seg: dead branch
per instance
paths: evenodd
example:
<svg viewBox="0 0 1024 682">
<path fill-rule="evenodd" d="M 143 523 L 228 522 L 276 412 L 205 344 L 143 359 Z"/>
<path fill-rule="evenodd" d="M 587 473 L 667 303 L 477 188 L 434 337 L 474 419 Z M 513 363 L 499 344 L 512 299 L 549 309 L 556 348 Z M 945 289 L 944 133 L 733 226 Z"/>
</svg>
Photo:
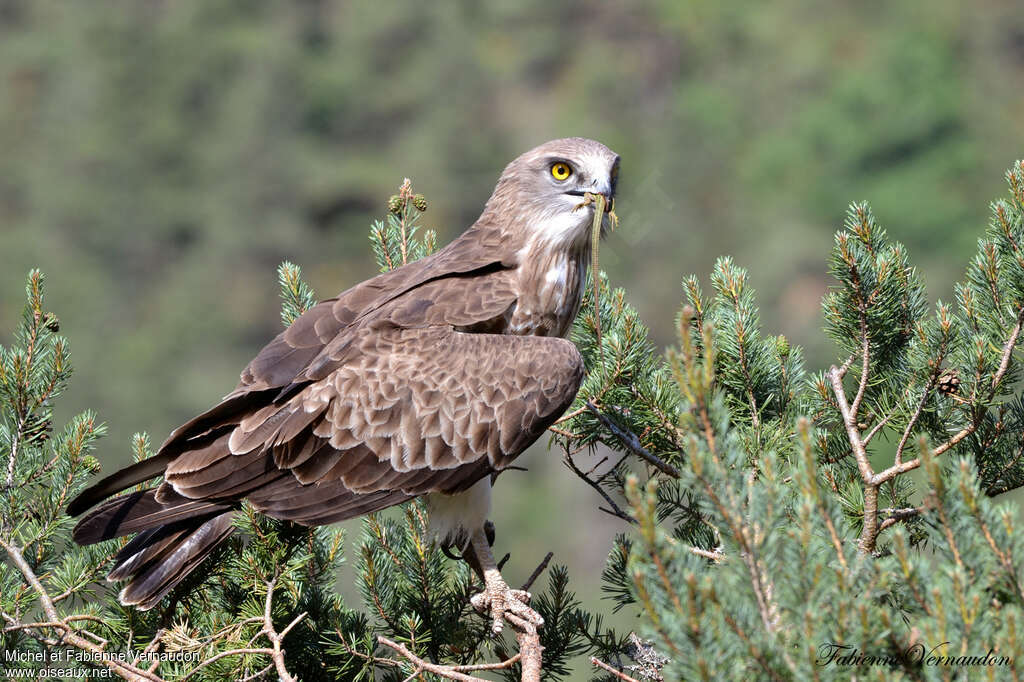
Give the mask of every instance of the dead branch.
<svg viewBox="0 0 1024 682">
<path fill-rule="evenodd" d="M 605 501 L 612 509 L 601 509 L 611 515 L 615 516 L 632 524 L 636 524 L 637 520 L 631 515 L 623 510 L 608 494 L 597 482 L 592 479 L 575 464 L 572 454 L 563 446 L 565 456 L 563 461 L 577 476 L 595 490 Z"/>
<path fill-rule="evenodd" d="M 717 563 L 725 559 L 726 556 L 723 552 L 715 550 L 707 550 L 694 546 L 689 547 L 689 551 L 695 555 L 711 560 Z"/>
<path fill-rule="evenodd" d="M 467 682 L 488 682 L 488 680 L 467 674 L 469 672 L 506 669 L 521 660 L 522 652 L 504 661 L 497 663 L 456 666 L 431 663 L 415 655 L 406 647 L 383 636 L 378 636 L 378 642 L 392 649 L 408 660 L 414 667 L 414 673 L 405 680 L 412 681 L 427 671 L 442 678 Z M 401 664 L 391 659 L 375 659 L 374 662 L 384 663 L 386 662 L 396 666 Z M 524 681 L 526 679 L 524 666 Z"/>
<path fill-rule="evenodd" d="M 553 557 L 554 553 L 549 551 L 543 560 L 535 569 L 530 576 L 522 586 L 521 590 L 525 592 L 530 590 L 533 584 L 536 580 L 546 568 Z"/>
<path fill-rule="evenodd" d="M 618 679 L 622 680 L 625 682 L 640 682 L 640 681 L 622 672 L 603 662 L 596 657 L 591 656 L 590 660 L 591 664 L 608 672 Z"/>
</svg>

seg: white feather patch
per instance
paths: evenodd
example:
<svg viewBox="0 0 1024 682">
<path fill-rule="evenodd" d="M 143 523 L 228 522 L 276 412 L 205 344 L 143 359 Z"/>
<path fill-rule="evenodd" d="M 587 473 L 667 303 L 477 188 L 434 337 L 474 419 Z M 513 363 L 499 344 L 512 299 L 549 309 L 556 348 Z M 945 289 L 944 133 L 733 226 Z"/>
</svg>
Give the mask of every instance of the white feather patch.
<svg viewBox="0 0 1024 682">
<path fill-rule="evenodd" d="M 563 211 L 555 214 L 537 225 L 538 230 L 546 236 L 555 241 L 565 241 L 580 232 L 589 221 L 587 212 L 582 210 L 569 212 Z"/>
<path fill-rule="evenodd" d="M 491 509 L 491 483 L 490 476 L 486 476 L 467 490 L 454 494 L 432 493 L 426 496 L 426 500 L 429 517 L 430 531 L 439 542 L 453 541 L 462 529 L 467 535 L 482 527 L 486 521 Z"/>
</svg>

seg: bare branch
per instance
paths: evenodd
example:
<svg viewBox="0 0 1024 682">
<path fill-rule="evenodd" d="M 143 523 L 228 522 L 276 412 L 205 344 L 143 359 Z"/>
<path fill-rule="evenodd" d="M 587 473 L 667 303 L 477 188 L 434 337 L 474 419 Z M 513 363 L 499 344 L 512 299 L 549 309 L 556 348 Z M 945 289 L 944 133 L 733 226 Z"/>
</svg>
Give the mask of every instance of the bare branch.
<svg viewBox="0 0 1024 682">
<path fill-rule="evenodd" d="M 579 435 L 565 430 L 552 425 L 548 427 L 548 431 L 553 433 L 570 439 L 576 439 L 580 437 Z"/>
<path fill-rule="evenodd" d="M 920 400 L 917 405 L 915 410 L 907 424 L 897 447 L 894 459 L 894 464 L 899 465 L 902 461 L 903 453 L 907 442 L 913 430 L 932 391 L 935 386 L 941 371 L 941 361 L 944 353 L 940 353 L 939 357 L 935 361 L 934 367 L 925 386 Z"/>
<path fill-rule="evenodd" d="M 690 552 L 698 556 L 717 562 L 724 560 L 726 556 L 723 552 L 716 550 L 707 550 L 694 546 L 689 547 Z"/>
<path fill-rule="evenodd" d="M 864 435 L 862 440 L 865 446 L 874 438 L 877 434 L 895 415 L 896 411 L 894 410 L 880 420 L 870 429 L 866 435 Z"/>
<path fill-rule="evenodd" d="M 6 484 L 6 489 L 12 488 L 14 483 L 15 467 L 19 445 L 26 418 L 20 414 L 12 434 L 11 446 L 7 469 Z"/>
<path fill-rule="evenodd" d="M 899 475 L 915 469 L 919 467 L 921 463 L 920 458 L 913 459 L 891 467 L 880 472 L 874 476 L 872 480 L 879 485 Z M 940 455 L 947 451 L 975 431 L 976 425 L 972 423 L 953 436 L 947 441 L 933 450 L 933 455 Z"/>
<path fill-rule="evenodd" d="M 582 480 L 599 493 L 612 509 L 604 511 L 608 513 L 632 524 L 636 524 L 637 520 L 633 516 L 621 509 L 602 487 L 579 468 L 575 463 L 571 455 L 566 448 L 565 453 L 564 461 L 569 468 Z"/>
<path fill-rule="evenodd" d="M 536 580 L 546 568 L 553 557 L 554 553 L 549 551 L 543 560 L 535 569 L 530 576 L 522 586 L 521 590 L 525 592 L 530 590 L 533 584 Z"/>
<path fill-rule="evenodd" d="M 881 510 L 881 513 L 887 513 L 890 515 L 882 521 L 878 529 L 879 533 L 901 521 L 904 521 L 916 517 L 925 511 L 925 507 L 895 509 L 889 509 Z"/>
<path fill-rule="evenodd" d="M 838 369 L 841 380 L 845 376 L 854 359 L 857 354 L 851 354 Z"/>
<path fill-rule="evenodd" d="M 415 655 L 406 647 L 383 636 L 378 636 L 378 642 L 394 650 L 413 664 L 415 670 L 407 680 L 414 680 L 425 671 L 443 678 L 465 682 L 488 682 L 488 680 L 467 674 L 467 672 L 476 671 L 501 670 L 510 667 L 521 659 L 522 653 L 516 655 L 499 663 L 458 666 L 436 664 L 425 660 Z M 375 662 L 390 661 L 394 666 L 399 663 L 390 659 L 374 659 Z"/>
<path fill-rule="evenodd" d="M 622 672 L 603 662 L 596 657 L 591 657 L 590 660 L 591 664 L 608 672 L 618 679 L 627 682 L 640 682 L 640 681 Z"/>
<path fill-rule="evenodd" d="M 1010 360 L 1022 327 L 1024 323 L 1024 307 L 1022 307 L 1017 316 L 1017 320 L 1009 338 L 1004 346 L 1000 364 L 995 375 L 994 375 L 991 387 L 991 394 L 994 394 L 1008 369 Z"/>
<path fill-rule="evenodd" d="M 837 400 L 851 446 L 862 478 L 866 484 L 870 482 L 873 474 L 855 417 L 847 401 L 842 382 L 842 372 L 833 365 L 829 372 L 832 388 Z"/>
<path fill-rule="evenodd" d="M 555 425 L 560 424 L 582 414 L 583 412 L 587 411 L 587 407 L 582 407 L 577 409 L 563 415 L 558 419 L 554 423 Z"/>
</svg>

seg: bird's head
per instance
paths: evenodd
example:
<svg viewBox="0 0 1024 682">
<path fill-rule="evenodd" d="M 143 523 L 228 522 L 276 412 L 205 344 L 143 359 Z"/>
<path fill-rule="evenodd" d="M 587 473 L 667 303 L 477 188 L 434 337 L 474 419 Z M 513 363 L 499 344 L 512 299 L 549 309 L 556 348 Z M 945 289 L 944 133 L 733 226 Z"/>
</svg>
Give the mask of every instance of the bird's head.
<svg viewBox="0 0 1024 682">
<path fill-rule="evenodd" d="M 586 193 L 603 194 L 607 200 L 606 213 L 615 195 L 620 157 L 605 145 L 593 140 L 582 138 L 566 138 L 547 142 L 519 156 L 506 167 L 487 206 L 486 212 L 502 212 L 517 216 L 532 235 L 565 247 L 586 245 L 593 220 L 594 205 L 585 201 Z M 610 228 L 610 221 L 606 214 L 602 226 L 602 234 Z"/>
</svg>

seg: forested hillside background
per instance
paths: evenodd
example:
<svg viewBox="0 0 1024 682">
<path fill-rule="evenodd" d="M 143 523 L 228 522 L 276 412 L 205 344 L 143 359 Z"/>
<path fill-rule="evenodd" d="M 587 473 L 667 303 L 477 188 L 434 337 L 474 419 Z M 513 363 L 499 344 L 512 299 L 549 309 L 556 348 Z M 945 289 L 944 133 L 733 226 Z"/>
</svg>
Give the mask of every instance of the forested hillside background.
<svg viewBox="0 0 1024 682">
<path fill-rule="evenodd" d="M 571 135 L 599 138 L 622 155 L 622 179 L 617 209 L 623 223 L 600 253 L 614 285 L 624 286 L 658 341 L 670 343 L 682 278 L 693 271 L 705 280 L 717 255 L 729 254 L 749 268 L 767 326 L 806 346 L 810 365 L 822 363 L 820 298 L 827 283 L 822 265 L 849 201 L 864 199 L 923 268 L 930 294 L 946 299 L 988 217 L 987 201 L 1002 192 L 1002 172 L 1024 147 L 1024 15 L 1017 0 L 911 3 L 813 2 L 547 2 L 535 0 L 477 3 L 177 0 L 143 2 L 0 0 L 0 329 L 12 329 L 20 312 L 22 283 L 31 266 L 48 273 L 48 299 L 75 348 L 76 375 L 56 421 L 89 406 L 110 425 L 100 458 L 108 469 L 129 461 L 129 433 L 146 429 L 158 443 L 170 429 L 230 390 L 242 365 L 279 329 L 275 266 L 284 259 L 299 263 L 320 295 L 329 296 L 374 273 L 366 230 L 406 175 L 431 202 L 424 222 L 445 242 L 473 222 L 506 162 L 545 139 Z M 596 585 L 616 522 L 597 513 L 595 496 L 541 449 L 523 458 L 531 473 L 509 478 L 498 489 L 498 531 L 528 547 L 509 564 L 514 575 L 548 548 L 570 564 L 578 590 Z"/>
</svg>

